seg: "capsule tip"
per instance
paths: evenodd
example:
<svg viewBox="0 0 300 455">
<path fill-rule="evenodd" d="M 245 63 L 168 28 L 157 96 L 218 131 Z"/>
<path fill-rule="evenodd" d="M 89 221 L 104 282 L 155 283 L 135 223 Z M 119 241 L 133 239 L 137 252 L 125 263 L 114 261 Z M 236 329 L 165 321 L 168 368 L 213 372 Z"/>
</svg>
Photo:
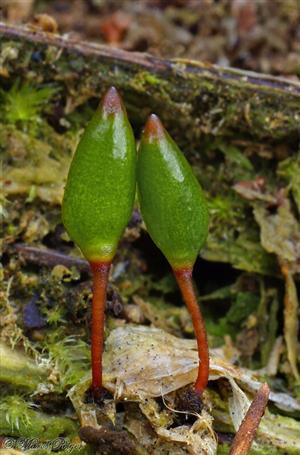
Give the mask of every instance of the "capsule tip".
<svg viewBox="0 0 300 455">
<path fill-rule="evenodd" d="M 157 140 L 163 137 L 164 135 L 164 128 L 158 116 L 157 115 L 152 113 L 148 118 L 145 126 L 143 136 L 148 140 Z"/>
<path fill-rule="evenodd" d="M 117 90 L 114 86 L 111 86 L 107 91 L 104 96 L 102 103 L 102 107 L 103 111 L 107 114 L 115 114 L 121 112 L 123 109 L 121 98 Z"/>
</svg>

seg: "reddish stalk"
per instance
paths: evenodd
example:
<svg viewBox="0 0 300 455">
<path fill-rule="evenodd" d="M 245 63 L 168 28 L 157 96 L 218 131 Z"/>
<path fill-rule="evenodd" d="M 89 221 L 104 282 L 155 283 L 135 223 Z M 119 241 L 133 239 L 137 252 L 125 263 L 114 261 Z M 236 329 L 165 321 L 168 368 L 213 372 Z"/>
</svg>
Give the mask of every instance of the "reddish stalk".
<svg viewBox="0 0 300 455">
<path fill-rule="evenodd" d="M 110 262 L 90 262 L 93 279 L 93 288 L 92 311 L 92 323 L 91 346 L 92 377 L 92 389 L 94 394 L 102 389 L 102 357 L 104 341 L 104 315 L 106 300 L 108 277 L 111 264 Z"/>
<path fill-rule="evenodd" d="M 206 387 L 208 382 L 209 372 L 209 353 L 207 337 L 205 325 L 200 308 L 197 302 L 192 280 L 192 268 L 182 268 L 182 269 L 173 270 L 186 305 L 191 315 L 198 348 L 199 365 L 198 370 L 198 375 L 195 383 L 194 388 L 197 393 L 202 394 Z"/>
<path fill-rule="evenodd" d="M 231 447 L 228 455 L 245 455 L 249 453 L 253 441 L 258 428 L 259 424 L 264 413 L 268 402 L 270 390 L 266 383 L 262 384 L 248 410 L 236 434 Z"/>
</svg>

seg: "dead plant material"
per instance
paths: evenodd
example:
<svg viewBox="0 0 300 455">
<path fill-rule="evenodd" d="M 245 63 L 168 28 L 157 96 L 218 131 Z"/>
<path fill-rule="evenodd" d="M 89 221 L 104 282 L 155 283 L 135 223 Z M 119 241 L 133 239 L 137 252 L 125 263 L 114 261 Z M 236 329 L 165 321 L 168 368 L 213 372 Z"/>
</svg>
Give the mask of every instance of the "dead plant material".
<svg viewBox="0 0 300 455">
<path fill-rule="evenodd" d="M 297 363 L 298 337 L 298 330 L 299 326 L 298 321 L 298 301 L 296 285 L 290 267 L 287 262 L 281 264 L 281 270 L 285 280 L 284 314 L 284 330 L 285 340 L 287 347 L 287 354 L 290 364 L 292 372 L 298 383 L 299 383 L 300 379 Z"/>
<path fill-rule="evenodd" d="M 128 434 L 128 432 L 124 431 L 113 431 L 106 428 L 101 427 L 97 429 L 89 426 L 86 426 L 81 428 L 79 433 L 82 440 L 88 443 L 95 444 L 101 449 L 101 453 L 106 454 L 112 453 L 117 454 L 124 455 L 128 455 L 132 454 L 134 449 L 134 445 Z M 112 452 L 107 452 L 107 450 L 111 450 Z"/>
<path fill-rule="evenodd" d="M 14 245 L 13 249 L 18 253 L 25 262 L 32 263 L 41 266 L 49 267 L 53 267 L 57 265 L 63 265 L 68 268 L 72 267 L 76 267 L 80 271 L 89 273 L 89 267 L 87 262 L 83 259 L 77 257 L 71 256 L 64 254 L 52 249 L 35 247 L 28 245 L 19 243 Z"/>
<path fill-rule="evenodd" d="M 228 455 L 244 455 L 248 454 L 260 422 L 263 415 L 268 402 L 270 390 L 268 385 L 265 382 L 260 388 L 256 395 L 247 412 L 234 439 Z"/>
</svg>

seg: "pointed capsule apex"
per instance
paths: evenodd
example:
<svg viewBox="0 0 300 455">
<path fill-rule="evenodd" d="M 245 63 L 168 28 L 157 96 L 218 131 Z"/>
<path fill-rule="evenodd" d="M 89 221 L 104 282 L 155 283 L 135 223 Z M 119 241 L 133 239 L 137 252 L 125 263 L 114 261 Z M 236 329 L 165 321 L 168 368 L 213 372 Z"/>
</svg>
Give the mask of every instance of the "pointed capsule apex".
<svg viewBox="0 0 300 455">
<path fill-rule="evenodd" d="M 106 114 L 115 114 L 123 111 L 123 108 L 121 99 L 117 89 L 113 86 L 108 89 L 103 98 L 102 105 L 103 112 Z"/>
<path fill-rule="evenodd" d="M 145 139 L 151 142 L 154 140 L 158 140 L 162 138 L 164 136 L 165 132 L 164 133 L 164 128 L 158 116 L 154 114 L 151 114 L 148 118 L 144 130 L 143 135 Z"/>
</svg>

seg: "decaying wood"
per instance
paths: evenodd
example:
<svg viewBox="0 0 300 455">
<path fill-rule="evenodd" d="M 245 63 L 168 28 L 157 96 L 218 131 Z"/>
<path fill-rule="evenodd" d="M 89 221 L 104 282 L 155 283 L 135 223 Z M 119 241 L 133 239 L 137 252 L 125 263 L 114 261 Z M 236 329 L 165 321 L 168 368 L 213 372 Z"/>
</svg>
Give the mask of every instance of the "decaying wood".
<svg viewBox="0 0 300 455">
<path fill-rule="evenodd" d="M 39 31 L 32 28 L 21 28 L 0 24 L 0 74 L 3 78 L 16 77 L 29 78 L 40 83 L 54 82 L 61 87 L 66 99 L 65 111 L 70 111 L 86 100 L 94 96 L 98 98 L 109 85 L 116 85 L 123 93 L 132 120 L 138 128 L 142 124 L 150 111 L 154 111 L 161 116 L 167 127 L 181 144 L 189 142 L 189 148 L 196 150 L 198 143 L 198 139 L 203 133 L 215 135 L 242 137 L 253 141 L 284 142 L 297 141 L 300 137 L 300 84 L 289 80 L 233 69 L 227 69 L 201 62 L 195 62 L 184 60 L 163 60 L 147 54 L 133 53 L 96 44 L 77 41 L 67 36 L 60 36 Z"/>
</svg>

